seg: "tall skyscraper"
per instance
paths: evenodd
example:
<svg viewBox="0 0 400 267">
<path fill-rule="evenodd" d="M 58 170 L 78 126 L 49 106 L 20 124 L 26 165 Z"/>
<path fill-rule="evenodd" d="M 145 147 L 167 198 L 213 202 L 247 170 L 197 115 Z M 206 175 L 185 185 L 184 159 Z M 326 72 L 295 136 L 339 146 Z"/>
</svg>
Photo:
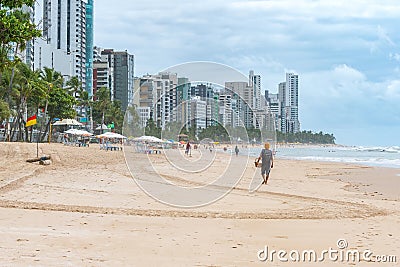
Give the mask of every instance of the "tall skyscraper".
<svg viewBox="0 0 400 267">
<path fill-rule="evenodd" d="M 86 41 L 87 37 L 86 32 L 86 10 L 87 0 L 69 0 L 63 1 L 59 0 L 55 1 L 47 0 L 37 1 L 35 5 L 35 21 L 43 31 L 43 37 L 39 38 L 34 41 L 34 69 L 46 67 L 54 68 L 55 70 L 61 72 L 66 78 L 77 76 L 82 83 L 83 88 L 86 88 Z"/>
<path fill-rule="evenodd" d="M 94 27 L 93 23 L 94 21 L 93 14 L 94 16 L 93 8 L 94 8 L 93 4 L 93 0 L 87 0 L 86 9 L 86 62 L 85 66 L 86 70 L 86 74 L 85 87 L 91 97 L 93 94 L 93 50 L 93 35 Z"/>
<path fill-rule="evenodd" d="M 239 112 L 241 121 L 244 126 L 249 128 L 251 127 L 255 127 L 254 121 L 253 110 L 255 98 L 254 97 L 254 87 L 251 83 L 245 82 L 226 82 L 225 85 L 226 90 L 226 94 L 231 94 L 236 98 L 238 99 L 237 104 L 237 111 Z M 235 97 L 236 94 L 238 97 Z"/>
<path fill-rule="evenodd" d="M 277 126 L 277 130 L 287 134 L 288 132 L 295 133 L 300 131 L 300 127 L 298 107 L 299 102 L 298 100 L 299 92 L 298 75 L 293 73 L 286 73 L 286 81 L 279 83 L 278 88 L 278 95 L 269 94 L 269 101 L 268 105 L 275 116 L 279 108 L 278 120 L 276 118 Z"/>
<path fill-rule="evenodd" d="M 253 104 L 252 108 L 256 110 L 262 109 L 261 108 L 261 84 L 261 76 L 259 75 L 255 75 L 253 70 L 252 69 L 249 73 L 249 86 L 253 86 Z"/>
<path fill-rule="evenodd" d="M 112 49 L 104 49 L 96 47 L 96 50 L 94 54 L 96 59 L 93 64 L 96 82 L 97 86 L 96 91 L 101 87 L 106 87 L 110 89 L 111 95 L 111 100 L 117 100 L 121 102 L 121 108 L 124 113 L 129 105 L 133 105 L 134 87 L 134 55 L 129 54 L 127 51 L 115 51 Z"/>
<path fill-rule="evenodd" d="M 297 75 L 293 73 L 286 73 L 286 86 L 285 97 L 287 112 L 287 122 L 286 120 L 287 130 L 290 132 L 299 132 L 300 130 L 300 125 L 298 117 L 298 75 Z"/>
</svg>

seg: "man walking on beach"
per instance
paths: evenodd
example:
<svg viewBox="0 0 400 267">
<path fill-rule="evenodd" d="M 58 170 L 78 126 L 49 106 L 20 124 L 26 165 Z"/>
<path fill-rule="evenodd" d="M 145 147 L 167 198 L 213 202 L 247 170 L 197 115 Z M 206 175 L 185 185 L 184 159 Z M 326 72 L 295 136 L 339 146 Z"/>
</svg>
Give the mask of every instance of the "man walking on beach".
<svg viewBox="0 0 400 267">
<path fill-rule="evenodd" d="M 185 154 L 192 156 L 191 155 L 191 146 L 189 142 L 187 142 L 186 147 Z"/>
<path fill-rule="evenodd" d="M 265 143 L 264 146 L 264 150 L 263 148 L 258 159 L 258 163 L 259 162 L 261 158 L 262 160 L 261 174 L 263 178 L 263 184 L 267 184 L 271 168 L 273 168 L 273 155 L 271 150 L 270 149 L 270 145 L 269 143 Z"/>
</svg>

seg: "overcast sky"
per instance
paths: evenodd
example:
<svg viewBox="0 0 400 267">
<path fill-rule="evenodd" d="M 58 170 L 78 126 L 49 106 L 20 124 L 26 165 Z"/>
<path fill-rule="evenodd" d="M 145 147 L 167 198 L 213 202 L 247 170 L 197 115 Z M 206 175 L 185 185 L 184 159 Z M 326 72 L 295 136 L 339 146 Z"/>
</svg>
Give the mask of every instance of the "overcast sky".
<svg viewBox="0 0 400 267">
<path fill-rule="evenodd" d="M 117 0 L 95 0 L 95 45 L 120 50 L 126 50 L 135 55 L 135 76 L 147 73 L 155 73 L 170 66 L 191 61 L 212 61 L 228 65 L 248 75 L 250 69 L 261 75 L 263 89 L 275 93 L 279 82 L 285 81 L 285 72 L 292 71 L 299 74 L 300 98 L 300 118 L 302 129 L 332 133 L 336 136 L 338 143 L 350 145 L 400 145 L 400 3 L 396 0 L 338 0 L 332 1 L 320 0 L 273 0 L 267 1 L 205 0 L 199 1 L 157 0 L 139 1 Z"/>
</svg>

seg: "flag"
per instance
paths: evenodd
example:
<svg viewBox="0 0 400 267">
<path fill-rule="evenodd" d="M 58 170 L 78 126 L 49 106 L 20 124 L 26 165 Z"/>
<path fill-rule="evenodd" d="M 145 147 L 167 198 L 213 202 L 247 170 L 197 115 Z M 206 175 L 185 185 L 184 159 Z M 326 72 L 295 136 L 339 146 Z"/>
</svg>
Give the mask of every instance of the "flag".
<svg viewBox="0 0 400 267">
<path fill-rule="evenodd" d="M 32 126 L 36 124 L 37 124 L 36 115 L 36 114 L 32 116 L 27 119 L 26 123 L 26 127 Z"/>
</svg>

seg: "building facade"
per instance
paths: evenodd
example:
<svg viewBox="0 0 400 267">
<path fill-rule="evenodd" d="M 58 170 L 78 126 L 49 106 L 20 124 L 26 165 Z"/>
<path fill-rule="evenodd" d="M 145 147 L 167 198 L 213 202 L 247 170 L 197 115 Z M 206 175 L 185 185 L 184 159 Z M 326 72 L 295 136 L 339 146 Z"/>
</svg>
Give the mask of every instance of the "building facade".
<svg viewBox="0 0 400 267">
<path fill-rule="evenodd" d="M 110 89 L 111 97 L 111 101 L 117 100 L 121 102 L 121 108 L 124 113 L 128 106 L 133 105 L 134 89 L 134 55 L 129 54 L 127 51 L 115 51 L 112 49 L 103 49 L 95 46 L 93 56 L 93 78 L 96 82 L 93 90 L 95 92 L 102 87 L 106 87 Z"/>
<path fill-rule="evenodd" d="M 89 96 L 93 96 L 93 59 L 94 45 L 93 41 L 94 33 L 94 5 L 93 0 L 87 0 L 86 9 L 86 62 L 85 64 L 86 72 L 85 87 L 89 94 Z"/>
<path fill-rule="evenodd" d="M 297 74 L 291 73 L 286 73 L 286 81 L 279 83 L 278 88 L 278 94 L 266 94 L 265 98 L 268 100 L 268 105 L 271 112 L 275 118 L 276 128 L 280 131 L 284 133 L 295 133 L 300 131 L 299 111 L 298 107 L 299 103 L 299 78 Z"/>
<path fill-rule="evenodd" d="M 43 37 L 35 39 L 33 43 L 34 49 L 34 69 L 41 69 L 45 67 L 53 68 L 57 71 L 61 72 L 63 76 L 67 79 L 73 76 L 77 76 L 82 83 L 82 87 L 86 90 L 86 61 L 87 57 L 86 52 L 86 41 L 87 37 L 86 26 L 86 14 L 87 0 L 76 0 L 58 1 L 45 0 L 41 1 L 37 1 L 35 5 L 35 21 L 43 30 Z M 91 88 L 88 88 L 91 95 Z"/>
</svg>

